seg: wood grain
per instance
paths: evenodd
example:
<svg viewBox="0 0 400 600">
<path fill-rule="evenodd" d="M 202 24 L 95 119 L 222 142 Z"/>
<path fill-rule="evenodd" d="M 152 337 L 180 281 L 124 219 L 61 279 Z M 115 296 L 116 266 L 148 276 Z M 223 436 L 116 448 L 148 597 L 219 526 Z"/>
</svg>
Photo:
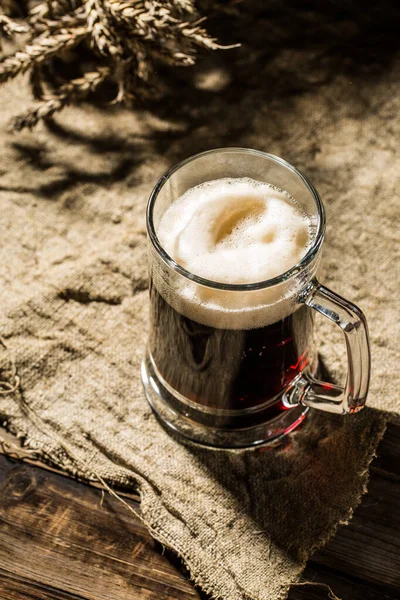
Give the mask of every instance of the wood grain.
<svg viewBox="0 0 400 600">
<path fill-rule="evenodd" d="M 144 600 L 194 600 L 207 597 L 193 587 L 178 558 L 163 550 L 149 535 L 145 526 L 117 501 L 100 490 L 75 481 L 49 470 L 0 456 L 0 600 L 120 600 L 128 598 Z M 349 525 L 339 529 L 334 539 L 310 560 L 303 578 L 329 585 L 342 600 L 399 600 L 400 581 L 400 424 L 391 424 L 387 431 L 372 465 L 369 488 Z M 317 600 L 328 597 L 328 589 L 316 586 L 294 586 L 290 593 L 290 600 Z M 127 500 L 136 511 L 140 511 L 139 499 L 132 497 Z"/>
</svg>

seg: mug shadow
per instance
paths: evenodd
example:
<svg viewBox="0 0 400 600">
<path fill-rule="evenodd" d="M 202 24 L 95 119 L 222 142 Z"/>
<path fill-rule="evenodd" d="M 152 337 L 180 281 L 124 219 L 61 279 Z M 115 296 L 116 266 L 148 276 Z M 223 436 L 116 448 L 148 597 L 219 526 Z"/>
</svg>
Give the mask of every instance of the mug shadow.
<svg viewBox="0 0 400 600">
<path fill-rule="evenodd" d="M 241 451 L 230 451 L 207 449 L 184 443 L 199 465 L 224 488 L 228 491 L 237 504 L 238 515 L 244 514 L 251 519 L 258 533 L 263 534 L 282 552 L 299 561 L 303 560 L 333 535 L 338 524 L 346 523 L 360 498 L 367 478 L 367 469 L 383 420 L 373 409 L 366 408 L 361 413 L 344 417 L 311 410 L 303 424 L 285 438 L 276 446 L 267 446 Z"/>
</svg>

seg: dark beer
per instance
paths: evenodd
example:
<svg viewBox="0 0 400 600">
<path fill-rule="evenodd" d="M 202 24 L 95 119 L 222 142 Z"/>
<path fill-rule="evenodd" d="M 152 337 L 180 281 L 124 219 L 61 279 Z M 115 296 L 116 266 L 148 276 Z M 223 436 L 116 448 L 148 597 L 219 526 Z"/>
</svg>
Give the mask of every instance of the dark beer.
<svg viewBox="0 0 400 600">
<path fill-rule="evenodd" d="M 187 400 L 187 415 L 198 406 L 204 410 L 204 422 L 215 421 L 215 415 L 223 415 L 223 426 L 229 426 L 229 416 L 244 411 L 248 426 L 277 416 L 285 407 L 281 397 L 282 392 L 290 383 L 314 358 L 310 353 L 313 347 L 312 338 L 312 311 L 304 305 L 293 313 L 274 323 L 263 327 L 245 330 L 219 329 L 201 324 L 180 314 L 165 301 L 153 284 L 150 290 L 150 316 L 151 320 L 149 350 L 159 375 L 170 389 L 171 393 L 182 397 L 183 405 Z"/>
<path fill-rule="evenodd" d="M 162 277 L 156 268 L 151 274 L 154 279 L 150 287 L 151 305 L 151 319 L 149 349 L 153 381 L 162 383 L 162 395 L 168 395 L 167 404 L 175 413 L 214 428 L 245 428 L 268 422 L 286 410 L 284 391 L 312 360 L 312 315 L 307 306 L 296 309 L 296 290 L 287 286 L 263 286 L 251 291 L 245 285 L 273 279 L 298 263 L 306 252 L 310 242 L 311 225 L 293 198 L 286 192 L 268 184 L 247 178 L 224 178 L 206 182 L 188 190 L 171 204 L 162 216 L 157 232 L 162 246 L 173 259 L 190 273 L 202 278 L 211 285 L 197 284 L 189 279 L 174 279 L 166 275 Z M 224 284 L 244 286 L 239 290 L 225 290 Z"/>
</svg>

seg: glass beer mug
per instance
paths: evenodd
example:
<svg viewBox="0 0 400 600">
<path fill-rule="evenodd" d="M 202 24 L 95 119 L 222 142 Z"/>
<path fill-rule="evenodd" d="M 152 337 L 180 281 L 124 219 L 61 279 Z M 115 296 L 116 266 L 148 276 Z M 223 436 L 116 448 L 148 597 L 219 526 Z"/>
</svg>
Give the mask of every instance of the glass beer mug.
<svg viewBox="0 0 400 600">
<path fill-rule="evenodd" d="M 359 308 L 319 283 L 316 278 L 325 231 L 325 212 L 318 193 L 305 176 L 281 158 L 251 149 L 225 148 L 205 152 L 189 158 L 173 168 L 157 182 L 149 200 L 147 213 L 148 253 L 150 285 L 150 328 L 148 344 L 142 367 L 142 379 L 147 399 L 158 417 L 166 427 L 196 443 L 213 447 L 240 448 L 269 443 L 293 430 L 305 417 L 310 408 L 341 414 L 357 412 L 365 405 L 368 390 L 370 371 L 370 353 L 366 319 Z M 309 222 L 311 240 L 303 257 L 287 271 L 268 280 L 247 284 L 225 283 L 206 279 L 189 271 L 168 255 L 157 234 L 159 224 L 168 207 L 188 190 L 205 182 L 223 178 L 248 178 L 270 184 L 289 193 Z M 318 358 L 313 336 L 315 310 L 342 329 L 347 353 L 347 375 L 344 388 L 318 379 Z"/>
</svg>

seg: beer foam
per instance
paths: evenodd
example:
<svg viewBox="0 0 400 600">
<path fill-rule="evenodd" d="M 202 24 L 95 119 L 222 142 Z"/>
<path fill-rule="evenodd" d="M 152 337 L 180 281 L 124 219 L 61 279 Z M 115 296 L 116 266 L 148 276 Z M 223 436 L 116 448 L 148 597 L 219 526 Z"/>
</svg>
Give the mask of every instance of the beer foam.
<svg viewBox="0 0 400 600">
<path fill-rule="evenodd" d="M 285 191 L 268 184 L 248 178 L 225 178 L 206 182 L 190 189 L 171 204 L 162 217 L 157 232 L 161 244 L 169 255 L 180 265 L 193 274 L 211 281 L 228 284 L 246 284 L 262 282 L 282 274 L 297 264 L 306 253 L 311 243 L 310 223 L 294 199 Z M 293 311 L 294 307 L 289 308 L 288 285 L 275 286 L 255 291 L 227 292 L 195 284 L 189 280 L 173 290 L 159 289 L 160 293 L 180 312 L 192 319 L 215 327 L 238 329 L 256 327 L 276 321 Z"/>
</svg>

